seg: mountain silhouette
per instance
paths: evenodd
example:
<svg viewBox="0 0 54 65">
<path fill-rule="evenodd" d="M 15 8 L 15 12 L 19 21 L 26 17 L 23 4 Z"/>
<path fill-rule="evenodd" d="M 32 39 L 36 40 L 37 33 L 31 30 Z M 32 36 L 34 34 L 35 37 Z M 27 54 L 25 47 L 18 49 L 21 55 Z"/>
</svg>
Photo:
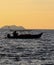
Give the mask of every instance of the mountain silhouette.
<svg viewBox="0 0 54 65">
<path fill-rule="evenodd" d="M 10 25 L 12 26 L 4 26 L 0 29 L 9 29 L 18 30 L 22 30 L 26 29 L 22 26 Z"/>
</svg>

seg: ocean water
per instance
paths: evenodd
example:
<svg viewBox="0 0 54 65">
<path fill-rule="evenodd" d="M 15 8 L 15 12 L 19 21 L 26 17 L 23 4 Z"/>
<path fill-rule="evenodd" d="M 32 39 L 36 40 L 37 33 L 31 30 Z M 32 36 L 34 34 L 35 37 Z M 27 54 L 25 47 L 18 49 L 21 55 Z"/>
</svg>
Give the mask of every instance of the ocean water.
<svg viewBox="0 0 54 65">
<path fill-rule="evenodd" d="M 54 30 L 37 30 L 33 31 L 35 30 L 29 31 L 18 31 L 19 34 L 29 33 L 32 34 L 37 34 L 43 32 L 43 34 L 41 38 L 39 39 L 9 39 L 5 38 L 8 33 L 10 33 L 11 35 L 12 31 L 8 30 L 0 30 L 0 65 L 44 65 L 48 64 L 49 65 L 54 65 Z"/>
</svg>

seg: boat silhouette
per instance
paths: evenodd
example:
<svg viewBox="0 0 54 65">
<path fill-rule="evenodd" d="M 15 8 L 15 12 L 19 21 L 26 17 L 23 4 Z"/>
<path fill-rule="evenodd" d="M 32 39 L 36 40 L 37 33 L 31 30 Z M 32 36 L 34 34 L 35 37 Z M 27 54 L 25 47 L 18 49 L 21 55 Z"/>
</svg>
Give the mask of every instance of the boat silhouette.
<svg viewBox="0 0 54 65">
<path fill-rule="evenodd" d="M 10 34 L 7 34 L 7 38 L 12 39 L 37 39 L 41 37 L 43 33 L 39 33 L 41 34 L 34 34 L 36 35 L 31 34 L 27 34 L 15 35 L 11 36 Z"/>
</svg>

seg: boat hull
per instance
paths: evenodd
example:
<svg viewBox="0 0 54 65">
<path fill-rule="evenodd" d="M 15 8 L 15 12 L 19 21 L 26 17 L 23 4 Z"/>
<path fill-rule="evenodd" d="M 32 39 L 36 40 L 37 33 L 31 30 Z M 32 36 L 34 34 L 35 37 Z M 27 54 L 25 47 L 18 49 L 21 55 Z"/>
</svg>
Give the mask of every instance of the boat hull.
<svg viewBox="0 0 54 65">
<path fill-rule="evenodd" d="M 39 33 L 41 34 L 33 35 L 29 35 L 31 34 L 26 35 L 25 33 L 25 35 L 21 35 L 14 37 L 9 35 L 9 37 L 7 34 L 7 38 L 12 39 L 37 39 L 41 37 L 43 33 Z"/>
</svg>

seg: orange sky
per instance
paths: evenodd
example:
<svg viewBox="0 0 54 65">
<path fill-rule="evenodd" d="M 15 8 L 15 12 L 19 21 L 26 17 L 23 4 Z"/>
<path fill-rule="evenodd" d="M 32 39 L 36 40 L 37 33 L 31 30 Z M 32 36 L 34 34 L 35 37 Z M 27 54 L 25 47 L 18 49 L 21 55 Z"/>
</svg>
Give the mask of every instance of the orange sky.
<svg viewBox="0 0 54 65">
<path fill-rule="evenodd" d="M 39 29 L 37 28 L 42 29 L 54 29 L 54 0 L 0 0 L 0 27 L 6 25 L 11 25 L 24 26 L 26 28 L 28 28 L 33 29 L 31 28 Z"/>
</svg>

